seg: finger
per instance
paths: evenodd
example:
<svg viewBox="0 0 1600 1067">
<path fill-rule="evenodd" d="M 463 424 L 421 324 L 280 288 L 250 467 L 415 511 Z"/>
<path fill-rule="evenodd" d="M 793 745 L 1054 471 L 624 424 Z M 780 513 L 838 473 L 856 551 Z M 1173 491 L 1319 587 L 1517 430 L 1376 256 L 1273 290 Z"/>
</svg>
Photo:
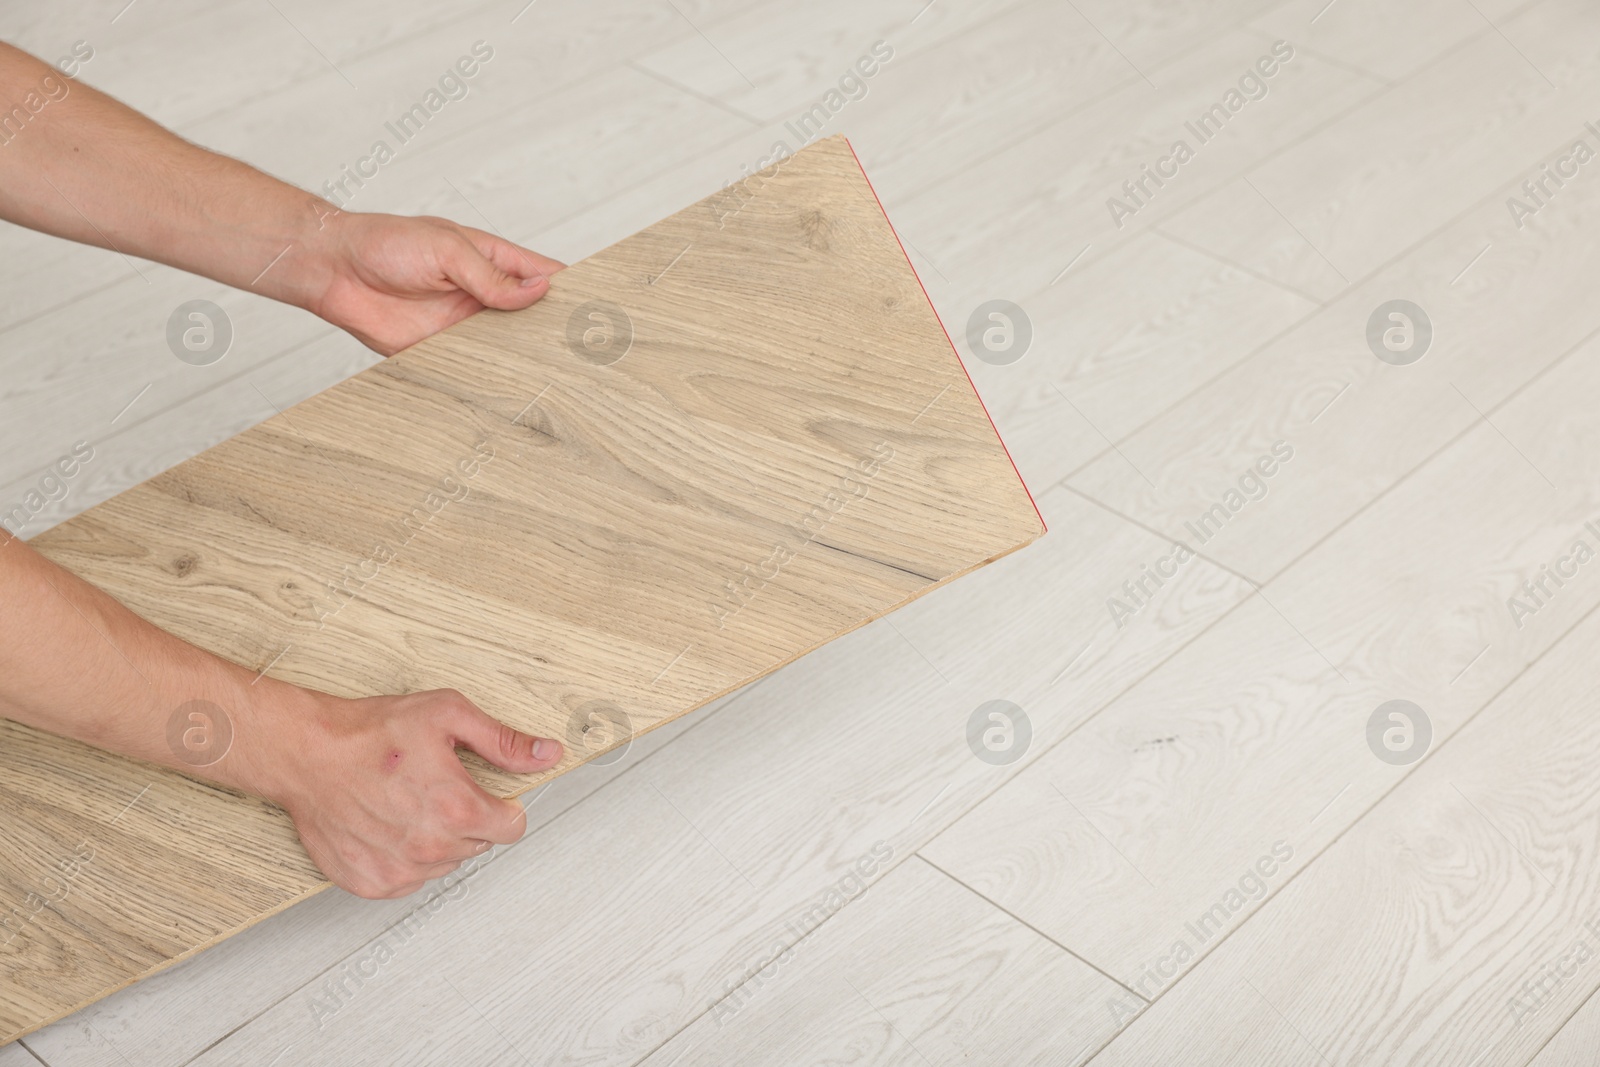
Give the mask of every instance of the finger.
<svg viewBox="0 0 1600 1067">
<path fill-rule="evenodd" d="M 317 846 L 305 836 L 301 834 L 301 842 L 307 853 L 322 873 L 341 888 L 358 896 L 366 896 L 355 888 L 361 884 L 334 858 L 331 850 L 325 850 Z"/>
<path fill-rule="evenodd" d="M 564 750 L 560 742 L 550 738 L 543 738 L 518 731 L 496 720 L 468 701 L 462 700 L 448 725 L 456 744 L 469 749 L 499 768 L 516 773 L 532 773 L 548 769 L 561 760 Z"/>
<path fill-rule="evenodd" d="M 452 747 L 466 747 L 497 767 L 517 773 L 533 773 L 556 765 L 565 751 L 559 742 L 519 732 L 486 714 L 468 699 L 455 691 L 446 691 L 451 698 L 444 707 L 442 723 Z M 452 756 L 450 760 L 460 777 L 460 787 L 440 801 L 445 827 L 474 846 L 481 841 L 509 844 L 520 839 L 526 828 L 526 812 L 518 801 L 493 796 L 469 776 L 460 762 Z"/>
<path fill-rule="evenodd" d="M 441 877 L 469 861 L 480 857 L 495 846 L 496 842 L 474 838 L 461 838 L 455 844 L 451 855 L 446 859 L 433 863 L 420 864 L 418 868 L 429 879 Z M 496 801 L 496 818 L 504 817 L 509 822 L 522 820 L 513 820 L 509 811 L 503 817 L 498 809 L 501 802 Z"/>
<path fill-rule="evenodd" d="M 463 782 L 448 804 L 442 810 L 442 828 L 456 839 L 449 849 L 440 849 L 430 860 L 459 862 L 482 854 L 495 844 L 510 844 L 520 840 L 526 830 L 527 815 L 521 804 L 513 799 L 496 797 L 481 788 L 462 768 Z"/>
<path fill-rule="evenodd" d="M 453 860 L 424 866 L 418 869 L 418 875 L 429 881 L 441 878 L 459 869 L 468 857 L 458 860 Z"/>
<path fill-rule="evenodd" d="M 480 230 L 463 227 L 469 238 L 484 256 L 505 272 L 525 281 L 534 278 L 545 278 L 565 268 L 565 264 L 560 261 L 547 257 L 497 236 Z"/>
<path fill-rule="evenodd" d="M 501 310 L 518 310 L 532 304 L 548 290 L 548 279 L 541 275 L 525 280 L 510 273 L 488 257 L 465 235 L 452 235 L 442 256 L 443 271 L 449 280 L 484 306 Z"/>
</svg>

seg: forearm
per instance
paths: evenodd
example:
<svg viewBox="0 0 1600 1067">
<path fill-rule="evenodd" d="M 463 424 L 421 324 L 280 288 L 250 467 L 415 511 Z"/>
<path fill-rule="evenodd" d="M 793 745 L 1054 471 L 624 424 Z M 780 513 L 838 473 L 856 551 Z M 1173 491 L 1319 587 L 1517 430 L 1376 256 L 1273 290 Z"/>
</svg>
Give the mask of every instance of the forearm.
<svg viewBox="0 0 1600 1067">
<path fill-rule="evenodd" d="M 51 234 L 164 263 L 303 307 L 311 307 L 328 280 L 318 261 L 328 221 L 337 213 L 332 204 L 237 161 L 193 145 L 111 98 L 8 45 L 0 44 L 0 106 L 8 110 L 0 127 L 0 218 Z M 32 93 L 38 112 L 23 105 Z"/>
<path fill-rule="evenodd" d="M 273 762 L 277 750 L 293 742 L 284 735 L 310 716 L 295 714 L 326 697 L 250 672 L 161 631 L 104 593 L 40 556 L 23 542 L 0 530 L 0 695 L 0 716 L 260 795 L 278 793 Z"/>
<path fill-rule="evenodd" d="M 503 727 L 454 690 L 345 701 L 250 672 L 169 635 L 0 530 L 0 716 L 197 776 L 275 801 L 289 812 L 313 861 L 345 889 L 370 897 L 405 895 L 491 846 L 519 839 L 527 821 L 519 803 L 494 798 L 471 780 L 455 752 L 463 746 L 507 770 L 530 774 L 554 767 L 563 755 L 562 745 Z"/>
</svg>

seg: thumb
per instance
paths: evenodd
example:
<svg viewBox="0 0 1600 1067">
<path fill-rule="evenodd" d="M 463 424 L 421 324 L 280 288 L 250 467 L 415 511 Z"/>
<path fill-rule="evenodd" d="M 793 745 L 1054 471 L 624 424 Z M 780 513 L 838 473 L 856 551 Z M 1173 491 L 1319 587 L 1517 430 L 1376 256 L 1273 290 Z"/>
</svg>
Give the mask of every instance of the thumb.
<svg viewBox="0 0 1600 1067">
<path fill-rule="evenodd" d="M 516 277 L 504 270 L 487 257 L 468 239 L 462 237 L 453 241 L 443 264 L 444 271 L 449 280 L 486 307 L 502 310 L 518 310 L 530 306 L 548 291 L 548 279 L 540 273 L 524 279 Z"/>
<path fill-rule="evenodd" d="M 515 773 L 531 773 L 547 769 L 560 762 L 565 750 L 558 741 L 521 732 L 496 720 L 474 705 L 465 702 L 452 723 L 452 731 L 457 744 L 470 750 L 497 767 Z"/>
</svg>

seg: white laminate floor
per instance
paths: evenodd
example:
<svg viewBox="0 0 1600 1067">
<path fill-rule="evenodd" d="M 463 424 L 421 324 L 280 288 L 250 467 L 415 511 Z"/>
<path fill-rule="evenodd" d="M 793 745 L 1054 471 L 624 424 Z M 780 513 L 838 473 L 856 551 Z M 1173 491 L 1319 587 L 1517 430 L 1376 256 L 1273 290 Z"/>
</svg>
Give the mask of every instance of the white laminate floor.
<svg viewBox="0 0 1600 1067">
<path fill-rule="evenodd" d="M 340 174 L 475 41 L 494 48 L 480 75 L 360 191 L 351 208 L 446 215 L 573 261 L 715 190 L 797 139 L 794 121 L 841 88 L 822 132 L 849 135 L 1051 528 L 1043 540 L 634 745 L 622 762 L 584 768 L 531 797 L 529 836 L 480 865 L 455 896 L 375 904 L 330 892 L 0 1052 L 2 1067 L 422 1064 L 745 1065 L 1592 1065 L 1600 1029 L 1600 559 L 1574 562 L 1574 542 L 1600 553 L 1600 163 L 1568 164 L 1577 141 L 1600 160 L 1600 9 L 1588 0 L 517 0 L 448 6 L 405 0 L 70 0 L 6 12 L 4 37 L 49 59 L 90 41 L 83 76 L 192 138 L 313 190 Z M 96 457 L 23 532 L 31 535 L 354 373 L 377 358 L 311 316 L 165 267 L 0 228 L 0 511 L 23 499 L 55 457 L 88 440 Z M 163 341 L 168 312 L 192 298 L 216 300 L 234 321 L 234 349 L 208 368 L 178 362 Z M 967 321 L 988 300 L 1016 303 L 1031 323 L 1031 347 L 1006 365 L 967 349 Z M 1009 701 L 1012 730 L 973 747 L 968 722 L 989 701 Z M 840 80 L 876 49 L 871 78 Z"/>
</svg>

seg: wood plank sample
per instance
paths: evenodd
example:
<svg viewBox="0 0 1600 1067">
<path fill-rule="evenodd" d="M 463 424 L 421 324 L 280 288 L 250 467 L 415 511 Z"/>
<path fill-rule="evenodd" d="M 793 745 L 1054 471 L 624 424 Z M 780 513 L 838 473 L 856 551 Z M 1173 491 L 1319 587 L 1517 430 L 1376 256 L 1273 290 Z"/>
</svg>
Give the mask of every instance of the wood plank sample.
<svg viewBox="0 0 1600 1067">
<path fill-rule="evenodd" d="M 32 545 L 164 628 L 256 671 L 346 697 L 456 687 L 501 721 L 566 742 L 564 762 L 542 776 L 511 776 L 464 756 L 479 782 L 513 796 L 752 680 L 947 581 L 1033 541 L 1044 528 L 846 141 L 835 136 L 559 273 L 543 301 L 520 313 L 483 312 L 34 539 Z M 0 951 L 0 1042 L 22 1035 L 327 887 L 280 810 L 265 802 L 0 720 L 0 798 L 9 840 L 0 858 L 0 913 L 13 915 Z"/>
</svg>

